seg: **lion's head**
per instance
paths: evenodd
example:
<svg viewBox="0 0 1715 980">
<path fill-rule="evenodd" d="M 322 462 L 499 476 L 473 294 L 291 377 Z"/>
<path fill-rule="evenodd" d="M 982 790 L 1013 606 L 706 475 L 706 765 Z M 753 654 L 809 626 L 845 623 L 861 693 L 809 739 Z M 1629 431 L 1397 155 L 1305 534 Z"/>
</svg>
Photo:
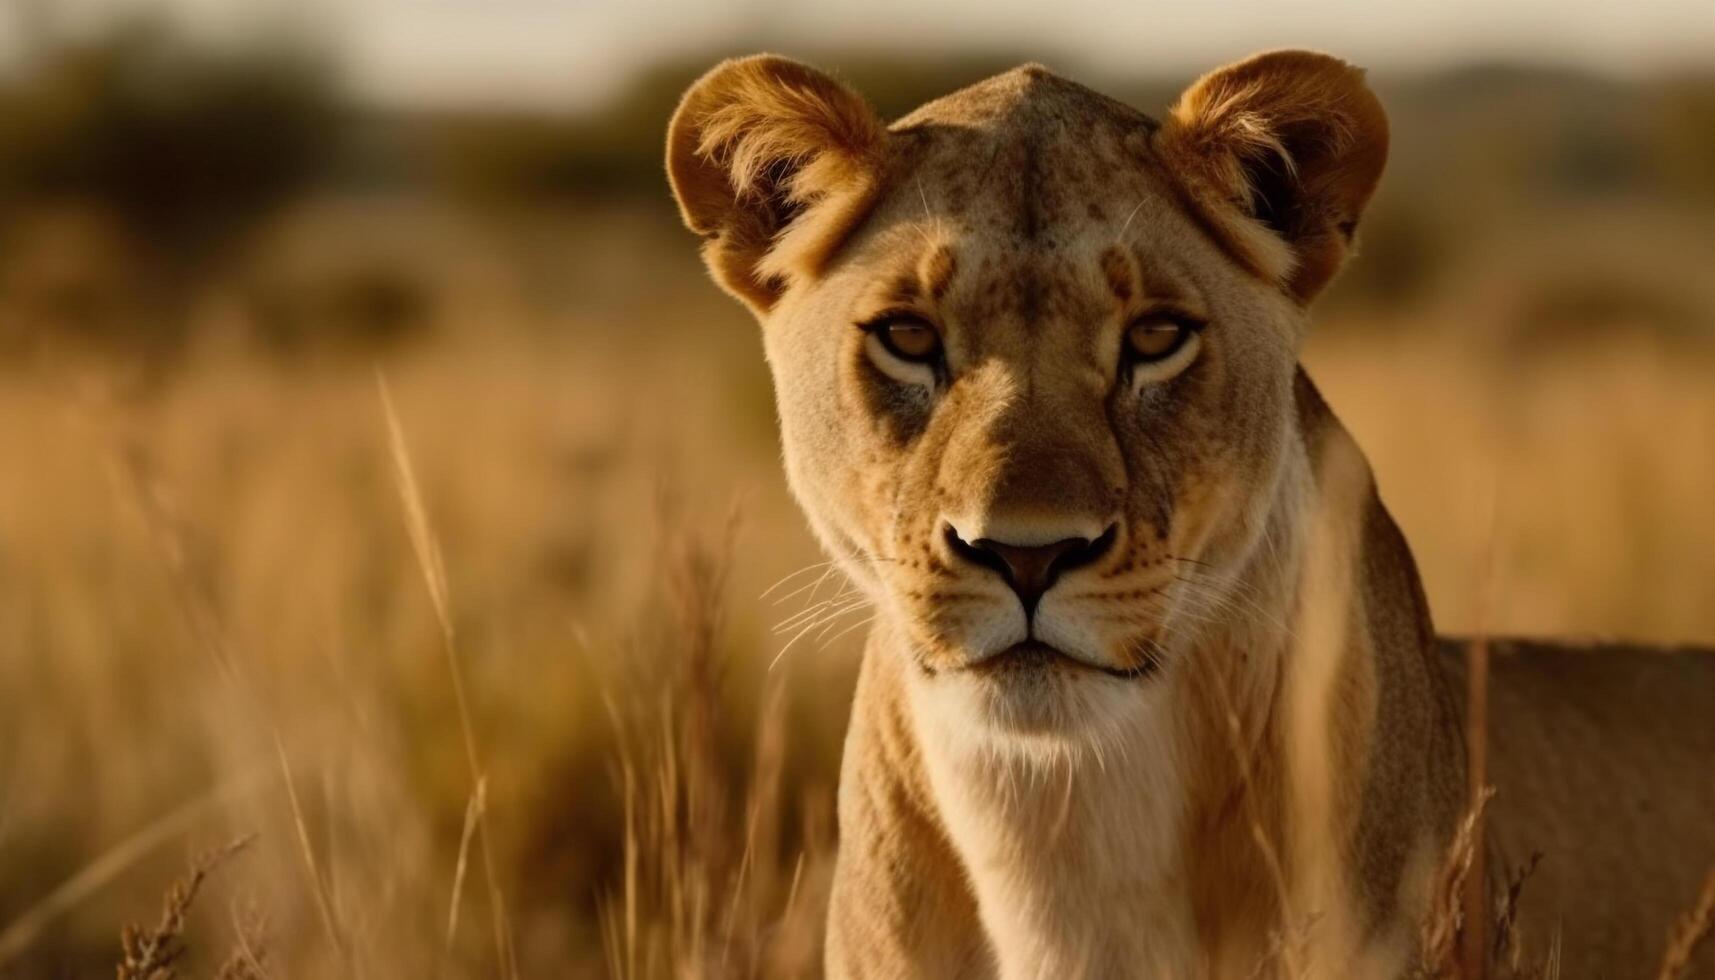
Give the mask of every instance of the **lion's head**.
<svg viewBox="0 0 1715 980">
<path fill-rule="evenodd" d="M 1292 476 L 1297 358 L 1309 301 L 1337 271 L 1386 157 L 1386 118 L 1356 69 L 1323 55 L 1282 51 L 1210 73 L 1184 94 L 1163 123 L 1031 65 L 938 100 L 887 126 L 847 87 L 799 63 L 767 55 L 723 63 L 691 87 L 670 126 L 667 163 L 675 194 L 717 280 L 758 314 L 774 376 L 790 483 L 823 543 L 876 604 L 914 662 L 917 684 L 947 692 L 994 728 L 1022 735 L 1063 733 L 1126 710 L 1202 625 L 1244 596 L 1233 591 L 1241 569 L 1265 550 L 1267 524 Z"/>
</svg>

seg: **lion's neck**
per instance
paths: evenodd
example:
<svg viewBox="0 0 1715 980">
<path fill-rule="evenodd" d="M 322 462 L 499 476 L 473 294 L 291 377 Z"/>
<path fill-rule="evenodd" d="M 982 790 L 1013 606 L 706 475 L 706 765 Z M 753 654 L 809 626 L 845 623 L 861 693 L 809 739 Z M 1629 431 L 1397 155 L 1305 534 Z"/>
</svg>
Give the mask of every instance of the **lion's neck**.
<svg viewBox="0 0 1715 980">
<path fill-rule="evenodd" d="M 1177 761 L 1177 735 L 1165 716 L 1141 717 L 1101 758 L 1092 752 L 974 752 L 935 738 L 936 722 L 918 716 L 924 766 L 943 822 L 973 885 L 981 918 L 1006 976 L 1189 976 L 1194 934 L 1176 843 L 1187 819 L 1185 778 Z"/>
</svg>

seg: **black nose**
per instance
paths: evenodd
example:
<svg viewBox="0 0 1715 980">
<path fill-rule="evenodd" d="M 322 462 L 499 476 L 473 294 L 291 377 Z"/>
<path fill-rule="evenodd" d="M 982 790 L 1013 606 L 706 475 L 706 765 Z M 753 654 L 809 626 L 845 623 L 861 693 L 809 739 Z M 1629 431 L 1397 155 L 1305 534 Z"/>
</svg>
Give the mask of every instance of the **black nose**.
<svg viewBox="0 0 1715 980">
<path fill-rule="evenodd" d="M 988 538 L 967 542 L 949 524 L 944 533 L 952 551 L 970 561 L 991 568 L 1001 575 L 1022 601 L 1027 617 L 1032 615 L 1040 598 L 1064 572 L 1095 562 L 1109 549 L 1115 539 L 1117 526 L 1111 526 L 1099 537 L 1093 540 L 1081 537 L 1067 538 L 1043 545 L 1016 545 Z"/>
</svg>

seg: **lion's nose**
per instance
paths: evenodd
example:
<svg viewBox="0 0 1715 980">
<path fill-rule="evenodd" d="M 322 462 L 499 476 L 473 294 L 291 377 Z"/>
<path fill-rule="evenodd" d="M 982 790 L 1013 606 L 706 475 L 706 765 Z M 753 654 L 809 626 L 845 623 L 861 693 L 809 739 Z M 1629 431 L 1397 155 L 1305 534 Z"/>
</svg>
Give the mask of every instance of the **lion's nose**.
<svg viewBox="0 0 1715 980">
<path fill-rule="evenodd" d="M 988 538 L 980 538 L 973 541 L 965 541 L 952 526 L 948 525 L 945 531 L 947 541 L 952 551 L 969 561 L 991 568 L 1000 574 L 1022 601 L 1027 617 L 1032 615 L 1041 596 L 1067 571 L 1095 562 L 1111 547 L 1116 536 L 1117 525 L 1112 525 L 1097 538 L 1070 537 L 1042 545 L 1019 545 Z"/>
</svg>

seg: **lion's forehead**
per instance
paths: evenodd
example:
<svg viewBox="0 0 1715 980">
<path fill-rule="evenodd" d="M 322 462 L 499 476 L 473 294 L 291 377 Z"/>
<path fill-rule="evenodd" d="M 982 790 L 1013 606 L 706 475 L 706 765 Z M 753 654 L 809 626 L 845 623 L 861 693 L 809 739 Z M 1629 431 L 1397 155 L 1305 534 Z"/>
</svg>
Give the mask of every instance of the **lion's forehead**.
<svg viewBox="0 0 1715 980">
<path fill-rule="evenodd" d="M 1150 144 L 1154 121 L 1130 108 L 1034 66 L 1025 66 L 924 106 L 895 125 L 894 131 L 907 145 L 872 228 L 879 230 L 859 264 L 887 305 L 912 306 L 927 301 L 963 323 L 998 332 L 1013 324 L 1037 335 L 1089 335 L 1116 314 L 1150 300 L 1181 301 L 1197 290 L 1190 272 L 1200 256 L 1212 256 Z"/>
<path fill-rule="evenodd" d="M 965 264 L 977 266 L 968 276 L 956 282 L 945 303 L 947 316 L 962 328 L 964 344 L 995 352 L 1010 351 L 1035 358 L 1089 360 L 1096 356 L 1097 340 L 1126 308 L 1123 302 L 1102 284 L 1099 256 L 1083 253 L 1034 254 L 990 251 L 979 251 Z"/>
<path fill-rule="evenodd" d="M 1141 197 L 1161 191 L 1149 142 L 1154 123 L 1142 114 L 1034 66 L 1027 66 L 929 104 L 896 125 L 895 134 L 911 141 L 909 179 L 898 190 L 919 195 L 926 210 L 950 213 L 986 235 L 1036 247 L 1054 247 L 1092 227 L 1122 223 Z"/>
</svg>

